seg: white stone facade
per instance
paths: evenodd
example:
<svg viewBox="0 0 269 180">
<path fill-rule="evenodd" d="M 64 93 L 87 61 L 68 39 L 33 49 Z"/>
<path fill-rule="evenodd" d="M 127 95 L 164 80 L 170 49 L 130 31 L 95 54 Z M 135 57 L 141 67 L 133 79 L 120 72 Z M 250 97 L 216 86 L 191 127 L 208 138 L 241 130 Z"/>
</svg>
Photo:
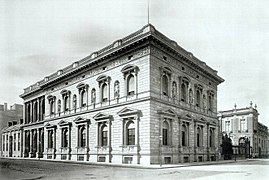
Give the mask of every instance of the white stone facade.
<svg viewBox="0 0 269 180">
<path fill-rule="evenodd" d="M 217 117 L 217 85 L 223 81 L 214 70 L 156 30 L 152 25 L 147 25 L 140 30 L 77 62 L 47 77 L 35 84 L 27 88 L 21 96 L 25 101 L 22 150 L 24 157 L 64 160 L 115 163 L 150 164 L 169 163 L 177 163 L 212 160 L 218 159 L 219 151 L 219 127 Z"/>
<path fill-rule="evenodd" d="M 266 157 L 268 153 L 268 148 L 267 150 L 268 144 L 267 140 L 268 138 L 268 127 L 258 122 L 258 117 L 259 113 L 256 107 L 252 107 L 252 101 L 249 107 L 243 108 L 235 108 L 231 110 L 224 111 L 220 111 L 218 115 L 220 122 L 221 126 L 221 130 L 223 134 L 227 134 L 231 139 L 233 145 L 238 146 L 243 143 L 245 143 L 245 140 L 248 139 L 250 143 L 250 155 L 253 157 Z"/>
</svg>

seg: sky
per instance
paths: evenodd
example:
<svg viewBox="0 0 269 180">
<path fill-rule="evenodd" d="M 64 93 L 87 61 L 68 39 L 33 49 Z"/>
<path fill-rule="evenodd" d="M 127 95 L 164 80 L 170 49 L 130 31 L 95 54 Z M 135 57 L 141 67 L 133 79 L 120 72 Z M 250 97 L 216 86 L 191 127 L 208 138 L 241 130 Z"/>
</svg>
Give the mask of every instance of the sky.
<svg viewBox="0 0 269 180">
<path fill-rule="evenodd" d="M 56 0 L 52 1 L 46 0 L 15 0 L 11 1 L 5 0 L 0 0 L 0 104 L 6 102 L 10 105 L 23 102 L 19 95 L 23 93 L 23 89 L 51 74 L 110 44 L 116 40 L 126 36 L 142 28 L 148 21 L 147 0 Z M 269 127 L 269 89 L 269 19 L 269 0 L 202 0 L 190 0 L 186 1 L 180 0 L 150 0 L 150 22 L 157 29 L 171 39 L 176 41 L 181 47 L 193 53 L 196 57 L 205 62 L 214 69 L 218 71 L 218 75 L 226 81 L 218 86 L 218 111 L 233 109 L 236 102 L 238 108 L 250 107 L 250 101 L 256 104 L 260 114 L 259 121 Z"/>
</svg>

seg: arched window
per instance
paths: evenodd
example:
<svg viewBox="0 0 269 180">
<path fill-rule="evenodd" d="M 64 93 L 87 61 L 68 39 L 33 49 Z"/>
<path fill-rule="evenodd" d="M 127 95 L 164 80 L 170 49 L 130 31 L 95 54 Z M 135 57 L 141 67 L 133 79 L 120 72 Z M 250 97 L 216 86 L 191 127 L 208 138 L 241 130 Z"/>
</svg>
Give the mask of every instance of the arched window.
<svg viewBox="0 0 269 180">
<path fill-rule="evenodd" d="M 88 89 L 89 85 L 88 84 L 80 83 L 81 84 L 77 85 L 77 88 L 79 92 L 79 102 L 80 100 L 79 104 L 80 108 L 88 106 L 87 105 L 87 100 L 88 96 L 87 98 Z"/>
<path fill-rule="evenodd" d="M 106 83 L 105 82 L 102 86 L 102 90 L 101 88 L 102 92 L 101 94 L 102 98 L 102 102 L 106 102 L 108 99 L 108 87 Z"/>
<path fill-rule="evenodd" d="M 86 107 L 86 90 L 82 90 L 81 93 L 81 107 Z"/>
<path fill-rule="evenodd" d="M 126 96 L 133 95 L 138 92 L 136 92 L 137 82 L 137 76 L 138 70 L 139 70 L 137 66 L 129 64 L 125 66 L 121 71 L 123 73 L 125 82 L 126 90 L 125 94 Z"/>
<path fill-rule="evenodd" d="M 84 126 L 80 126 L 79 129 L 79 142 L 78 146 L 80 147 L 84 147 L 82 148 L 86 147 L 86 128 Z"/>
<path fill-rule="evenodd" d="M 68 147 L 68 129 L 66 128 L 62 128 L 62 147 Z"/>
<path fill-rule="evenodd" d="M 48 133 L 48 148 L 53 148 L 54 139 L 54 135 L 53 130 L 49 130 Z"/>
<path fill-rule="evenodd" d="M 196 90 L 196 106 L 199 107 L 200 107 L 201 97 L 200 91 L 198 90 Z"/>
<path fill-rule="evenodd" d="M 67 111 L 69 110 L 69 96 L 64 96 L 64 110 Z"/>
<path fill-rule="evenodd" d="M 197 147 L 201 147 L 202 145 L 202 138 L 203 136 L 201 127 L 198 127 L 197 130 L 197 137 L 196 135 L 197 141 Z"/>
<path fill-rule="evenodd" d="M 162 133 L 163 139 L 163 145 L 168 145 L 169 136 L 168 138 L 169 132 L 169 126 L 168 122 L 164 121 L 163 124 L 162 132 L 163 134 Z"/>
<path fill-rule="evenodd" d="M 53 99 L 49 101 L 50 107 L 50 115 L 56 114 L 55 113 L 55 101 Z"/>
<path fill-rule="evenodd" d="M 182 83 L 181 86 L 181 101 L 186 102 L 187 93 L 186 92 L 186 87 L 185 83 Z"/>
<path fill-rule="evenodd" d="M 163 93 L 162 91 L 163 95 L 168 96 L 168 90 L 169 84 L 168 83 L 168 79 L 167 75 L 163 75 L 162 78 L 162 89 Z"/>
<path fill-rule="evenodd" d="M 133 121 L 130 121 L 128 125 L 127 126 L 127 145 L 135 145 L 135 126 Z"/>
<path fill-rule="evenodd" d="M 108 129 L 107 125 L 102 125 L 101 128 L 101 135 L 100 133 L 101 137 L 101 144 L 99 145 L 103 146 L 107 146 L 108 144 Z"/>
<path fill-rule="evenodd" d="M 188 131 L 186 125 L 182 125 L 181 136 L 182 140 L 181 138 L 182 142 L 181 141 L 182 145 L 183 146 L 188 146 Z"/>
<path fill-rule="evenodd" d="M 131 95 L 135 94 L 135 80 L 133 75 L 131 74 L 130 74 L 127 79 L 127 91 L 128 95 Z"/>
</svg>

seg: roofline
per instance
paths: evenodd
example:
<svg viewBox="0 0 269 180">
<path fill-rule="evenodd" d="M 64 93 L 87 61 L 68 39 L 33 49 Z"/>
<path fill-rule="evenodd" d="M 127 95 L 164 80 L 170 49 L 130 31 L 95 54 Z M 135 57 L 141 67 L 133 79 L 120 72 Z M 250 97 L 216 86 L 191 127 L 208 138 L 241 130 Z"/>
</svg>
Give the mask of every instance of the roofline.
<svg viewBox="0 0 269 180">
<path fill-rule="evenodd" d="M 45 86 L 53 82 L 70 74 L 71 73 L 75 73 L 82 69 L 89 66 L 118 51 L 129 46 L 134 43 L 150 36 L 152 36 L 162 42 L 175 51 L 188 60 L 192 64 L 203 67 L 206 69 L 200 68 L 203 70 L 213 76 L 217 80 L 219 84 L 225 81 L 224 79 L 217 75 L 217 71 L 216 71 L 210 67 L 204 62 L 193 56 L 193 54 L 187 51 L 181 47 L 174 41 L 170 39 L 160 32 L 156 30 L 154 26 L 150 24 L 147 24 L 141 29 L 121 39 L 116 40 L 111 44 L 105 47 L 98 51 L 94 52 L 78 61 L 77 61 L 66 67 L 50 75 L 30 86 L 24 89 L 24 93 L 20 95 L 21 99 L 41 89 Z"/>
</svg>

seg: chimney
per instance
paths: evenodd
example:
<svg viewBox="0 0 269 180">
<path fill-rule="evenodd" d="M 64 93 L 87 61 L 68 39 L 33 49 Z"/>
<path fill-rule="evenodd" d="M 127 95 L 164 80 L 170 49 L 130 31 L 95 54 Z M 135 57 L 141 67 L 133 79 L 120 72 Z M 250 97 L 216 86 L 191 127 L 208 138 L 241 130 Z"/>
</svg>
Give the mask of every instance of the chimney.
<svg viewBox="0 0 269 180">
<path fill-rule="evenodd" d="M 4 103 L 4 111 L 7 111 L 7 103 Z"/>
</svg>

